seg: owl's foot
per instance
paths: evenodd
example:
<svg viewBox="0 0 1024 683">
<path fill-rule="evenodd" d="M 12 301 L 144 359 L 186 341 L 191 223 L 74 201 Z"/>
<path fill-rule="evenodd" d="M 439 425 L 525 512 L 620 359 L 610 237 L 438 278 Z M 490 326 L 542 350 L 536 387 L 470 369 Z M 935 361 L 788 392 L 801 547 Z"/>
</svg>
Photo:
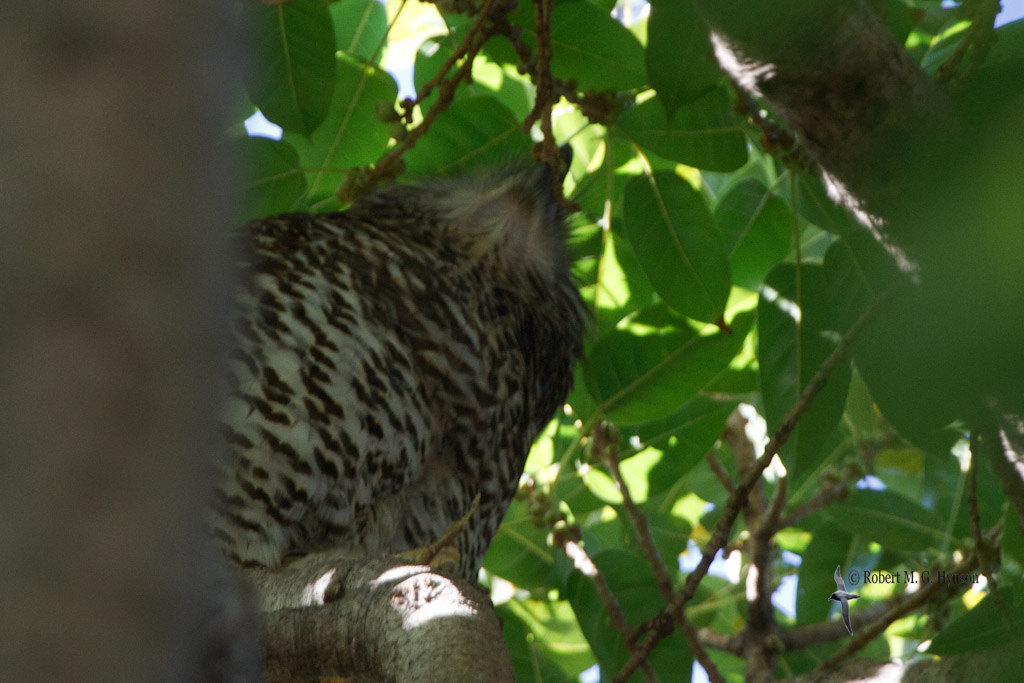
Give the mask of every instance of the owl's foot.
<svg viewBox="0 0 1024 683">
<path fill-rule="evenodd" d="M 450 525 L 439 539 L 427 546 L 408 550 L 397 554 L 397 556 L 413 564 L 428 565 L 434 570 L 443 569 L 453 570 L 457 568 L 461 557 L 454 546 L 455 539 L 465 530 L 469 519 L 476 511 L 479 505 L 480 498 L 479 493 L 474 499 L 467 513 L 461 518 Z"/>
</svg>

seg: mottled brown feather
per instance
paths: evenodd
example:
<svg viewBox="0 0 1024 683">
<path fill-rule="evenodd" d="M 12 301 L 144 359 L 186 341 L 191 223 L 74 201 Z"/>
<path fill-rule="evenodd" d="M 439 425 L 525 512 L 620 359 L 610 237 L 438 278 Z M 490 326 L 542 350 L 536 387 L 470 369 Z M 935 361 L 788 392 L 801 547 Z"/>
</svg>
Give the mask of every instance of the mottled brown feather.
<svg viewBox="0 0 1024 683">
<path fill-rule="evenodd" d="M 477 494 L 481 503 L 456 543 L 462 575 L 475 579 L 488 546 L 514 492 L 531 443 L 566 398 L 581 345 L 584 312 L 569 274 L 563 215 L 550 196 L 547 166 L 525 169 L 392 187 L 358 202 L 345 212 L 323 215 L 287 214 L 251 222 L 241 230 L 245 246 L 233 325 L 236 346 L 231 356 L 230 393 L 222 421 L 225 453 L 211 523 L 213 538 L 228 556 L 241 565 L 276 567 L 288 556 L 328 547 L 348 549 L 354 557 L 390 554 L 431 544 L 468 511 Z"/>
</svg>

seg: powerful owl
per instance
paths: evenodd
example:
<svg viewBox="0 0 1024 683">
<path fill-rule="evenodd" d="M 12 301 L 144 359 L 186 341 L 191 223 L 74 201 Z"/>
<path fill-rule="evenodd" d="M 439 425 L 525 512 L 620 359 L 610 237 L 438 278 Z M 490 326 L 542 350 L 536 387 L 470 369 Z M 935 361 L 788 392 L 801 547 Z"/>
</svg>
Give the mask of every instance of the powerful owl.
<svg viewBox="0 0 1024 683">
<path fill-rule="evenodd" d="M 567 397 L 581 345 L 584 311 L 569 271 L 563 211 L 552 198 L 550 167 L 540 164 L 525 168 L 393 186 L 356 202 L 346 211 L 326 215 L 288 214 L 251 222 L 242 231 L 246 246 L 233 326 L 235 345 L 230 362 L 228 407 L 221 424 L 229 451 L 222 465 L 211 524 L 216 543 L 238 565 L 274 568 L 291 556 L 325 548 L 344 549 L 354 558 L 382 556 L 430 545 L 480 502 L 455 540 L 459 574 L 475 580 L 489 543 L 515 491 L 530 444 Z"/>
</svg>

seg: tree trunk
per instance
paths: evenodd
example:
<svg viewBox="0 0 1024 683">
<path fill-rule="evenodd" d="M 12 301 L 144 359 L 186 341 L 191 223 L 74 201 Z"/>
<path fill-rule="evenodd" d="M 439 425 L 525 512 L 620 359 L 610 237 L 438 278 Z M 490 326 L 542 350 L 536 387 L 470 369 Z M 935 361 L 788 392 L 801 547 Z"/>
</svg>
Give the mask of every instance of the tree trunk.
<svg viewBox="0 0 1024 683">
<path fill-rule="evenodd" d="M 217 367 L 212 325 L 224 287 L 215 283 L 225 266 L 213 239 L 225 231 L 231 205 L 222 154 L 216 143 L 224 125 L 225 83 L 232 83 L 229 7 L 203 0 L 169 4 L 102 0 L 86 3 L 5 2 L 0 7 L 0 216 L 0 577 L 0 681 L 204 680 L 204 638 L 200 629 L 210 565 L 200 518 L 208 457 L 202 434 L 215 397 L 209 387 Z"/>
</svg>

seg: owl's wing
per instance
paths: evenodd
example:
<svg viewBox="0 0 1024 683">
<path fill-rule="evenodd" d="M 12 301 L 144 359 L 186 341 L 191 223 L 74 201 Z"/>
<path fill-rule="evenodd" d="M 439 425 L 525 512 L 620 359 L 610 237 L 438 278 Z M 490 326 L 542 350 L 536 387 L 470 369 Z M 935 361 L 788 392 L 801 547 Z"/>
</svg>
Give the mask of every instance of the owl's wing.
<svg viewBox="0 0 1024 683">
<path fill-rule="evenodd" d="M 417 378 L 410 351 L 384 309 L 395 292 L 373 292 L 367 272 L 388 255 L 386 247 L 363 235 L 344 243 L 323 239 L 311 217 L 298 215 L 260 223 L 255 236 L 255 257 L 246 269 L 246 281 L 237 298 L 229 397 L 222 424 L 230 449 L 224 465 L 214 521 L 214 535 L 227 553 L 239 562 L 275 567 L 286 554 L 324 545 L 351 547 L 356 555 L 378 550 L 372 546 L 400 523 L 379 500 L 397 494 L 422 467 L 431 434 L 429 396 Z"/>
</svg>

